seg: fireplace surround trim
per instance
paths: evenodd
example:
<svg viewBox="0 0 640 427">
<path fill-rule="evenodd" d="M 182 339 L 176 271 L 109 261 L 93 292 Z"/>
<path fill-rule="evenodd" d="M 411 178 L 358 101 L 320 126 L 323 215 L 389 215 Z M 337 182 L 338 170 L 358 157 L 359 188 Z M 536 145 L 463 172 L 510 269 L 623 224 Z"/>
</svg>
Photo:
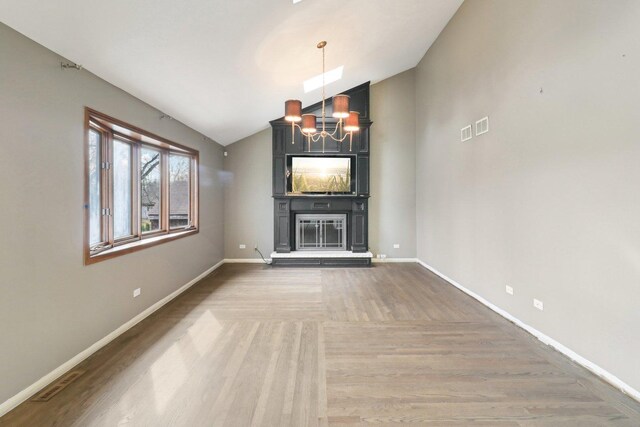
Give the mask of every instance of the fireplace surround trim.
<svg viewBox="0 0 640 427">
<path fill-rule="evenodd" d="M 322 251 L 334 251 L 339 250 L 346 251 L 347 247 L 347 233 L 348 229 L 347 220 L 347 214 L 331 213 L 312 214 L 306 213 L 304 214 L 295 214 L 295 243 L 296 251 L 307 251 L 311 250 Z M 318 221 L 314 226 L 315 230 L 315 246 L 307 246 L 306 235 L 302 227 L 304 224 L 311 225 L 305 221 Z M 336 232 L 336 241 L 334 246 L 327 246 L 327 229 L 328 221 L 340 221 L 340 226 L 339 228 L 332 224 L 328 227 L 333 227 Z"/>
</svg>

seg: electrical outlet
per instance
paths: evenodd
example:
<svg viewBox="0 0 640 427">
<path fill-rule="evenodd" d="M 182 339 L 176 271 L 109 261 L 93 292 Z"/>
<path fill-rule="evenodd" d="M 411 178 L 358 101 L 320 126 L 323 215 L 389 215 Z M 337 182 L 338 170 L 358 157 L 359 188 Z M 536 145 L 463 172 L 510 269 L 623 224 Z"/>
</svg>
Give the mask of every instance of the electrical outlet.
<svg viewBox="0 0 640 427">
<path fill-rule="evenodd" d="M 141 288 L 135 288 L 133 292 L 133 296 L 134 298 L 139 296 L 141 293 Z"/>
<path fill-rule="evenodd" d="M 534 298 L 533 301 L 533 306 L 541 311 L 545 310 L 544 309 L 544 306 L 542 301 L 539 300 Z"/>
<path fill-rule="evenodd" d="M 510 295 L 514 295 L 514 291 L 513 287 L 512 287 L 508 285 L 506 285 L 506 293 Z"/>
<path fill-rule="evenodd" d="M 245 249 L 246 247 L 246 245 L 244 244 L 240 244 L 239 247 L 241 249 Z"/>
<path fill-rule="evenodd" d="M 387 255 L 385 254 L 380 254 L 377 256 L 381 259 L 386 259 Z"/>
<path fill-rule="evenodd" d="M 254 251 L 257 251 L 258 249 L 258 243 L 255 243 L 254 246 Z"/>
<path fill-rule="evenodd" d="M 397 244 L 397 243 L 393 245 L 394 249 L 398 249 L 400 248 L 400 244 Z"/>
</svg>

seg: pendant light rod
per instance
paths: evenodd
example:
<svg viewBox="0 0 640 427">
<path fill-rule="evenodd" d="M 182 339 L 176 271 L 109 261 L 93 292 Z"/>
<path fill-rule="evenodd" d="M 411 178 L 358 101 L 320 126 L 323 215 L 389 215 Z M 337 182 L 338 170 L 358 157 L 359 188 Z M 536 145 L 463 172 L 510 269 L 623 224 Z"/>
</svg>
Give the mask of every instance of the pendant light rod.
<svg viewBox="0 0 640 427">
<path fill-rule="evenodd" d="M 322 41 L 318 43 L 317 47 L 322 50 L 322 133 L 326 132 L 325 120 L 326 122 L 325 113 L 325 48 L 327 43 L 326 41 Z M 324 140 L 323 143 L 324 145 Z"/>
</svg>

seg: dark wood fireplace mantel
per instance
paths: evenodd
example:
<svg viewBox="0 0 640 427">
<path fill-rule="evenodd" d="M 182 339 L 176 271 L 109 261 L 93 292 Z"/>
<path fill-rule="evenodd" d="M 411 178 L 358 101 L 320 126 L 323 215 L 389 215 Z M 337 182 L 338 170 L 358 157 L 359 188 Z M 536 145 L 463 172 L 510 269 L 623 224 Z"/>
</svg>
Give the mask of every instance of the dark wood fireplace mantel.
<svg viewBox="0 0 640 427">
<path fill-rule="evenodd" d="M 308 144 L 306 139 L 297 129 L 292 145 L 291 125 L 282 118 L 272 121 L 273 163 L 274 233 L 274 250 L 278 253 L 289 253 L 295 250 L 295 216 L 299 214 L 328 213 L 347 214 L 347 250 L 359 254 L 368 253 L 368 202 L 370 187 L 370 146 L 369 131 L 372 124 L 369 115 L 369 82 L 344 92 L 351 97 L 351 109 L 360 112 L 360 131 L 354 134 L 351 142 L 347 140 L 339 143 L 327 138 L 323 153 L 321 142 Z M 355 185 L 353 194 L 339 195 L 304 195 L 287 193 L 287 158 L 293 155 L 307 155 L 317 157 L 327 157 L 339 155 L 353 155 L 352 168 L 355 167 Z M 321 115 L 321 103 L 303 109 L 303 113 Z M 327 119 L 327 129 L 330 133 L 335 129 L 336 119 Z M 361 256 L 353 259 L 353 265 L 363 265 L 363 260 Z M 331 103 L 329 98 L 326 106 L 327 116 L 331 118 Z M 371 262 L 367 258 L 366 266 Z M 339 264 L 348 265 L 348 261 Z"/>
</svg>

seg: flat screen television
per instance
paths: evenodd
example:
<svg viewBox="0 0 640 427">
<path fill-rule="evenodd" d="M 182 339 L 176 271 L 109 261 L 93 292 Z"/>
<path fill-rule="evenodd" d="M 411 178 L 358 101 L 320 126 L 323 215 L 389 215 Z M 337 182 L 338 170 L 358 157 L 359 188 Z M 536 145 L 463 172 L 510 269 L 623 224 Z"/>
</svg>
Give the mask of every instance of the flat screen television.
<svg viewBox="0 0 640 427">
<path fill-rule="evenodd" d="M 355 192 L 355 180 L 354 169 L 352 163 L 352 157 L 346 156 L 325 156 L 321 157 L 305 156 L 290 156 L 288 159 L 288 180 L 287 184 L 289 194 L 351 194 Z"/>
</svg>

